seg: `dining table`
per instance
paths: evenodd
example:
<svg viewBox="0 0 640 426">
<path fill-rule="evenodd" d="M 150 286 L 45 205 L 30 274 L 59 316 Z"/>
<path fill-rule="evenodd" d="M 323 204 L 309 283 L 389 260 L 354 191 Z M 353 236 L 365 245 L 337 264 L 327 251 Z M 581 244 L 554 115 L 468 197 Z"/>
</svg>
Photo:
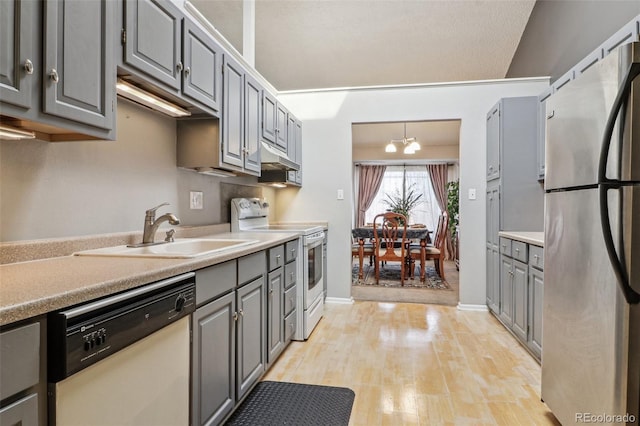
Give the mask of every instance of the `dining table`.
<svg viewBox="0 0 640 426">
<path fill-rule="evenodd" d="M 420 280 L 425 281 L 425 269 L 426 247 L 430 242 L 430 234 L 433 232 L 424 227 L 413 227 L 409 226 L 406 230 L 406 240 L 420 240 L 421 256 Z M 359 271 L 358 275 L 359 279 L 363 279 L 363 271 L 364 245 L 367 240 L 374 240 L 374 231 L 373 226 L 364 226 L 352 229 L 352 234 L 353 238 L 357 239 L 359 246 Z"/>
</svg>

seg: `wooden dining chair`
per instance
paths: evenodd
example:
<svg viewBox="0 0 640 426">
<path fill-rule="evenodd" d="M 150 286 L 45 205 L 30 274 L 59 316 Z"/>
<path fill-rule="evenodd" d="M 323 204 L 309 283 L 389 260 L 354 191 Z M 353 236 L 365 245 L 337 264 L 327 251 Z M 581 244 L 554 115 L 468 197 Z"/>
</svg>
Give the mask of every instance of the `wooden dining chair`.
<svg viewBox="0 0 640 426">
<path fill-rule="evenodd" d="M 415 263 L 416 259 L 426 266 L 426 261 L 433 259 L 436 272 L 438 273 L 442 280 L 445 280 L 444 273 L 444 260 L 445 252 L 444 247 L 446 235 L 448 227 L 448 215 L 446 211 L 440 215 L 433 244 L 425 246 L 425 260 L 421 259 L 422 252 L 420 244 L 410 244 L 408 251 L 408 263 L 410 268 L 410 274 L 412 277 Z"/>
<path fill-rule="evenodd" d="M 374 247 L 375 254 L 374 258 L 375 268 L 376 283 L 379 283 L 380 264 L 387 262 L 399 262 L 401 266 L 401 285 L 404 285 L 407 250 L 408 246 L 406 237 L 407 229 L 407 221 L 405 216 L 399 213 L 387 212 L 375 216 L 374 221 L 374 239 L 376 243 Z"/>
</svg>

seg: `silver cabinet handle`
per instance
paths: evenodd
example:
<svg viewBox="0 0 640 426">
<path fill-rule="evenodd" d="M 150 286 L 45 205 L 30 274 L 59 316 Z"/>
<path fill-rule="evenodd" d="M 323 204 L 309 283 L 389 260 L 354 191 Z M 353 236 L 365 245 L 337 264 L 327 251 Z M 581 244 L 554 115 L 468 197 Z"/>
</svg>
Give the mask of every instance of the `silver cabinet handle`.
<svg viewBox="0 0 640 426">
<path fill-rule="evenodd" d="M 236 312 L 234 312 L 232 316 L 234 321 L 238 321 L 238 313 Z"/>
<path fill-rule="evenodd" d="M 536 260 L 540 257 L 538 255 L 534 255 L 534 257 Z"/>
<path fill-rule="evenodd" d="M 519 251 L 519 248 L 516 248 L 515 251 L 519 253 L 520 249 Z"/>
<path fill-rule="evenodd" d="M 183 68 L 183 66 L 182 62 L 178 62 L 176 65 L 176 68 L 178 72 L 182 72 Z"/>
<path fill-rule="evenodd" d="M 184 71 L 186 77 L 187 76 L 190 74 L 190 70 L 191 71 L 189 66 L 187 66 Z"/>
<path fill-rule="evenodd" d="M 291 272 L 290 274 L 292 281 L 294 278 L 294 272 Z"/>
<path fill-rule="evenodd" d="M 239 315 L 242 316 L 244 316 L 244 313 L 242 309 L 239 310 Z"/>
<path fill-rule="evenodd" d="M 23 67 L 26 73 L 27 74 L 31 75 L 34 71 L 34 67 L 32 61 L 28 59 L 26 59 Z"/>
<path fill-rule="evenodd" d="M 49 76 L 51 80 L 55 83 L 58 83 L 59 81 L 59 76 L 57 71 L 54 67 L 49 73 Z"/>
<path fill-rule="evenodd" d="M 273 288 L 270 288 L 269 291 L 269 295 L 272 295 L 274 291 L 273 292 Z"/>
</svg>

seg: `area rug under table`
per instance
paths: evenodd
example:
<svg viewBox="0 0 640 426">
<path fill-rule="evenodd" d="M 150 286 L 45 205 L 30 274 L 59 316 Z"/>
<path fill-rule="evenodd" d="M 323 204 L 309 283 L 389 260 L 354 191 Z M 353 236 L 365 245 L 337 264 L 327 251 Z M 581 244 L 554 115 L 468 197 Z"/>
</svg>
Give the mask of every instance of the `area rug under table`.
<svg viewBox="0 0 640 426">
<path fill-rule="evenodd" d="M 365 264 L 363 268 L 363 279 L 358 279 L 358 273 L 359 267 L 357 263 L 354 263 L 352 271 L 352 285 L 366 286 L 395 287 L 401 288 L 400 273 L 401 269 L 399 263 L 388 263 L 380 268 L 380 276 L 379 283 L 376 283 L 375 271 L 374 266 Z M 448 283 L 439 276 L 433 266 L 426 266 L 424 283 L 420 281 L 420 269 L 417 264 L 414 271 L 414 279 L 405 279 L 403 287 L 412 288 L 442 289 L 450 290 Z"/>
<path fill-rule="evenodd" d="M 348 425 L 355 394 L 350 388 L 302 384 L 284 382 L 265 381 L 259 382 L 224 425 L 333 425 Z"/>
</svg>

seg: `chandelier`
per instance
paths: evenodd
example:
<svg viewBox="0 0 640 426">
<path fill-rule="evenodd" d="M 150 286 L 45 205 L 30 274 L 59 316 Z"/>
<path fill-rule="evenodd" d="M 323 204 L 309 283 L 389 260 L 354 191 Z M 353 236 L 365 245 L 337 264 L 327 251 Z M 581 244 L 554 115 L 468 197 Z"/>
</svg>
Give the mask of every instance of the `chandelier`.
<svg viewBox="0 0 640 426">
<path fill-rule="evenodd" d="M 393 140 L 393 139 L 387 144 L 385 148 L 385 152 L 390 153 L 398 152 L 395 143 L 402 143 L 404 147 L 403 152 L 405 154 L 413 154 L 417 151 L 421 149 L 420 145 L 417 141 L 415 137 L 407 138 L 406 129 L 406 123 L 404 123 L 404 135 L 403 139 Z"/>
</svg>

